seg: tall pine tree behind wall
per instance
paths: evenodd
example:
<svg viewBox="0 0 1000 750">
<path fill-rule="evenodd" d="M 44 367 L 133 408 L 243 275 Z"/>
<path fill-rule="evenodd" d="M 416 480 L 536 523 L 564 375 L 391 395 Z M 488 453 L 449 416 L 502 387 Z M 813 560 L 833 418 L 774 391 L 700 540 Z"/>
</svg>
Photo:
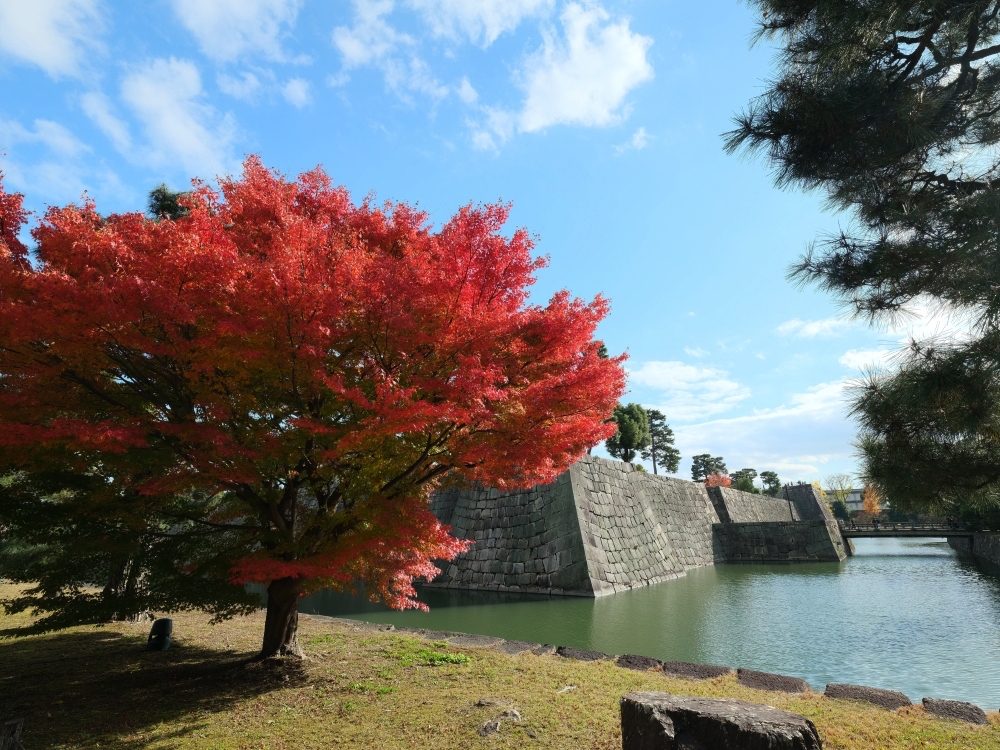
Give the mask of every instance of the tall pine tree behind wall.
<svg viewBox="0 0 1000 750">
<path fill-rule="evenodd" d="M 747 106 L 727 140 L 727 150 L 764 154 L 778 185 L 821 191 L 833 206 L 847 212 L 848 226 L 839 235 L 820 238 L 789 274 L 799 283 L 814 283 L 836 296 L 855 315 L 876 324 L 895 321 L 915 306 L 947 311 L 974 322 L 971 337 L 914 341 L 893 369 L 869 373 L 854 393 L 854 413 L 860 425 L 861 473 L 897 508 L 950 512 L 965 510 L 984 512 L 1000 506 L 1000 160 L 995 150 L 1000 134 L 1000 2 L 908 2 L 885 0 L 756 0 L 760 38 L 778 42 L 777 77 Z"/>
</svg>

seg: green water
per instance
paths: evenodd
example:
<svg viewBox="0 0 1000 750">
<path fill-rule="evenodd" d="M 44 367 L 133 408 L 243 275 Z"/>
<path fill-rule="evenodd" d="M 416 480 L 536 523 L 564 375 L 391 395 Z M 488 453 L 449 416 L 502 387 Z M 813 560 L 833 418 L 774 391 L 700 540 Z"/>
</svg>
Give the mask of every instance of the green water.
<svg viewBox="0 0 1000 750">
<path fill-rule="evenodd" d="M 827 682 L 846 682 L 900 690 L 916 701 L 925 696 L 971 701 L 991 711 L 1000 708 L 1000 576 L 998 570 L 959 556 L 941 540 L 858 539 L 856 555 L 842 564 L 722 565 L 695 570 L 676 580 L 597 599 L 506 595 L 426 589 L 420 593 L 431 612 L 392 612 L 359 598 L 323 591 L 302 602 L 301 611 L 418 627 L 494 635 L 506 638 L 589 648 L 613 654 L 636 653 L 659 658 L 744 667 L 799 676 L 821 691 Z"/>
</svg>

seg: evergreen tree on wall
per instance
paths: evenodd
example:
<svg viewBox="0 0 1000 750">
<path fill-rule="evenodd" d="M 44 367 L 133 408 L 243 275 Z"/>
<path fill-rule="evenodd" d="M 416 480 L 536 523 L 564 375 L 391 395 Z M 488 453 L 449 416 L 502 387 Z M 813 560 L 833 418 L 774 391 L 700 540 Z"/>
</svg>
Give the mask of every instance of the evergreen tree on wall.
<svg viewBox="0 0 1000 750">
<path fill-rule="evenodd" d="M 764 152 L 779 185 L 821 190 L 833 206 L 852 212 L 853 227 L 821 241 L 792 269 L 792 278 L 826 288 L 858 316 L 876 322 L 897 319 L 912 302 L 938 304 L 975 320 L 974 335 L 965 340 L 913 341 L 898 370 L 871 374 L 855 394 L 854 412 L 861 425 L 862 474 L 895 508 L 943 512 L 967 510 L 987 512 L 1000 506 L 1000 221 L 1000 161 L 995 157 L 1000 134 L 1000 3 L 986 0 L 918 3 L 893 0 L 858 2 L 752 0 L 760 16 L 758 37 L 779 40 L 778 75 L 738 118 L 726 149 Z"/>
<path fill-rule="evenodd" d="M 615 407 L 612 420 L 617 426 L 617 433 L 606 440 L 605 446 L 609 454 L 618 459 L 629 462 L 633 461 L 637 453 L 650 445 L 650 427 L 647 412 L 640 404 L 630 403 L 624 406 L 620 404 Z"/>
<path fill-rule="evenodd" d="M 727 469 L 724 461 L 721 456 L 713 457 L 709 454 L 701 454 L 692 457 L 692 480 L 698 482 L 703 482 L 708 477 L 713 474 L 727 474 Z"/>
<path fill-rule="evenodd" d="M 763 494 L 777 497 L 781 490 L 781 482 L 776 472 L 772 471 L 763 471 L 759 474 L 763 487 Z"/>
<path fill-rule="evenodd" d="M 650 435 L 650 445 L 641 451 L 641 455 L 644 460 L 651 460 L 653 464 L 654 474 L 658 474 L 658 467 L 669 473 L 674 473 L 678 470 L 680 459 L 680 453 L 674 446 L 675 437 L 673 431 L 666 422 L 666 416 L 661 412 L 654 409 L 647 410 Z"/>
<path fill-rule="evenodd" d="M 731 478 L 733 481 L 732 487 L 750 493 L 759 494 L 760 490 L 754 485 L 754 480 L 758 475 L 757 471 L 752 468 L 743 468 L 731 474 Z"/>
</svg>

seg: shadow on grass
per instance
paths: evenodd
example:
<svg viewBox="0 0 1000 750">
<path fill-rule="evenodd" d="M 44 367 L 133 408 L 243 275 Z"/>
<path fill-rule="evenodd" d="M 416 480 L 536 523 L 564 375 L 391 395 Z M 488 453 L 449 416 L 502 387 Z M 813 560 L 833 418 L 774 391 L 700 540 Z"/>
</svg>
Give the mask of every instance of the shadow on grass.
<svg viewBox="0 0 1000 750">
<path fill-rule="evenodd" d="M 202 716 L 230 708 L 236 702 L 262 695 L 274 689 L 303 683 L 306 677 L 301 663 L 289 660 L 254 661 L 254 653 L 232 653 L 181 644 L 163 652 L 145 652 L 145 636 L 93 630 L 61 633 L 0 641 L 0 720 L 25 717 L 23 741 L 26 748 L 93 746 L 142 747 L 154 738 L 149 733 L 156 728 L 155 739 L 181 738 L 197 731 Z"/>
</svg>

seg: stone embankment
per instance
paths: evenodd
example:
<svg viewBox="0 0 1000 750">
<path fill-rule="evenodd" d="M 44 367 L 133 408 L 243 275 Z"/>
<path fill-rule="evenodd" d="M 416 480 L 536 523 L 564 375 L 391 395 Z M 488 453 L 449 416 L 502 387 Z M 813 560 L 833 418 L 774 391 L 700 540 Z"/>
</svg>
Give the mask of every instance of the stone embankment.
<svg viewBox="0 0 1000 750">
<path fill-rule="evenodd" d="M 1000 533 L 992 532 L 977 532 L 971 537 L 948 537 L 948 545 L 960 552 L 969 553 L 982 560 L 1000 566 Z"/>
<path fill-rule="evenodd" d="M 696 567 L 727 562 L 763 562 L 840 561 L 849 553 L 828 508 L 810 485 L 787 486 L 779 498 L 741 492 L 730 488 L 707 489 L 700 483 L 650 475 L 629 464 L 587 456 L 551 484 L 505 493 L 492 488 L 448 490 L 432 498 L 431 509 L 459 538 L 473 540 L 473 548 L 451 562 L 431 585 L 439 587 L 565 595 L 599 596 L 675 578 Z"/>
<path fill-rule="evenodd" d="M 340 625 L 356 631 L 396 632 L 433 641 L 442 641 L 458 647 L 490 649 L 511 655 L 530 654 L 537 656 L 552 656 L 589 662 L 612 662 L 620 668 L 661 673 L 668 677 L 696 680 L 708 680 L 729 677 L 734 671 L 731 667 L 672 661 L 664 662 L 649 656 L 630 654 L 618 656 L 581 648 L 503 639 L 499 637 L 420 628 L 398 627 L 388 624 L 302 613 L 301 617 Z M 906 695 L 898 691 L 844 684 L 828 684 L 824 694 L 827 699 L 864 701 L 890 711 L 913 705 Z M 740 668 L 735 671 L 740 684 L 753 689 L 799 694 L 810 692 L 811 688 L 805 680 L 791 676 Z M 925 697 L 922 704 L 926 712 L 942 717 L 977 723 L 988 722 L 982 708 L 970 703 Z"/>
</svg>

